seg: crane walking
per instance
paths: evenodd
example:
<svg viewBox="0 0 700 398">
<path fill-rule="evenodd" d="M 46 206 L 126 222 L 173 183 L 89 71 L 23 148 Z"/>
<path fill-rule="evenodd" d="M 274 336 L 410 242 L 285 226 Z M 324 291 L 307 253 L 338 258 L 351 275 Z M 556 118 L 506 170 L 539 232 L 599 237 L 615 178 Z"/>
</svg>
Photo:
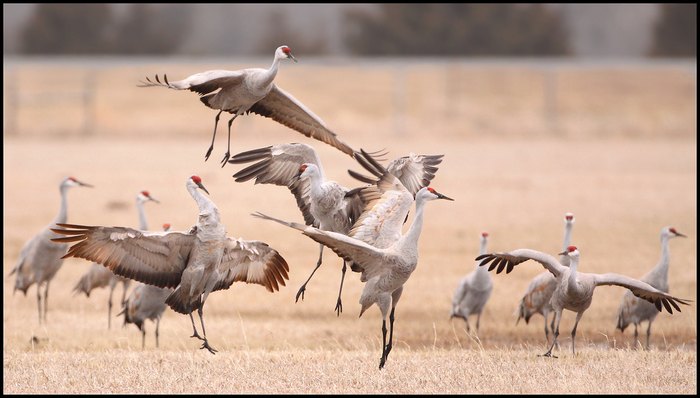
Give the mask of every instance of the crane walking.
<svg viewBox="0 0 700 398">
<path fill-rule="evenodd" d="M 379 368 L 383 369 L 392 347 L 395 308 L 402 293 L 403 286 L 417 266 L 418 258 L 418 242 L 423 224 L 424 206 L 428 201 L 439 199 L 453 200 L 429 187 L 420 189 L 415 197 L 416 210 L 414 220 L 405 235 L 401 232 L 403 224 L 414 201 L 413 196 L 397 178 L 389 173 L 385 173 L 376 185 L 365 187 L 360 192 L 366 203 L 364 211 L 351 230 L 349 235 L 330 231 L 324 231 L 314 227 L 292 222 L 284 221 L 259 213 L 252 214 L 257 217 L 277 222 L 300 231 L 314 240 L 327 246 L 345 260 L 354 264 L 353 271 L 361 272 L 361 280 L 365 285 L 360 300 L 361 307 L 360 316 L 373 304 L 377 304 L 382 314 L 382 328 L 383 348 Z M 389 314 L 390 327 L 388 344 L 386 322 Z"/>
<path fill-rule="evenodd" d="M 123 305 L 126 299 L 126 294 L 131 280 L 115 274 L 107 268 L 97 263 L 92 263 L 89 269 L 79 280 L 73 290 L 76 293 L 84 293 L 88 298 L 93 289 L 109 286 L 110 289 L 108 303 L 108 329 L 111 329 L 111 314 L 113 305 L 112 303 L 113 293 L 116 287 L 121 282 L 123 286 L 121 304 Z M 149 192 L 144 190 L 140 192 L 136 197 L 136 206 L 139 218 L 139 228 L 147 231 L 148 227 L 144 209 L 144 204 L 149 201 L 160 203 L 159 201 L 151 196 Z"/>
<path fill-rule="evenodd" d="M 554 330 L 554 313 L 550 301 L 557 284 L 556 279 L 550 272 L 545 271 L 533 278 L 521 300 L 518 307 L 518 317 L 516 321 L 516 326 L 522 317 L 527 324 L 532 316 L 539 313 L 544 317 L 544 324 L 545 338 L 548 345 L 549 339 L 548 317 L 550 313 L 552 314 L 551 323 L 551 329 Z M 570 245 L 573 225 L 575 221 L 573 213 L 567 212 L 564 219 L 565 223 L 565 227 L 562 250 L 564 251 Z M 562 265 L 569 267 L 570 260 L 568 256 L 562 255 L 559 260 Z"/>
<path fill-rule="evenodd" d="M 240 281 L 262 285 L 270 292 L 277 291 L 288 277 L 288 265 L 282 256 L 264 242 L 230 238 L 226 236 L 225 226 L 221 223 L 219 211 L 213 201 L 198 190 L 208 193 L 199 176 L 193 175 L 186 180 L 186 187 L 199 209 L 197 224 L 187 232 L 160 232 L 140 231 L 125 227 L 88 226 L 71 224 L 57 224 L 64 229 L 51 229 L 56 233 L 68 236 L 51 240 L 61 243 L 75 242 L 64 257 L 75 257 L 97 262 L 107 267 L 116 274 L 163 288 L 176 288 L 165 301 L 174 311 L 190 316 L 194 332 L 193 336 L 203 341 L 202 347 L 213 354 L 217 351 L 208 343 L 203 318 L 203 307 L 209 294 L 215 291 L 228 288 L 235 282 Z M 196 309 L 199 315 L 203 336 L 198 335 L 192 314 Z"/>
<path fill-rule="evenodd" d="M 325 122 L 290 94 L 282 90 L 273 83 L 281 60 L 290 59 L 297 62 L 288 46 L 283 45 L 276 49 L 272 64 L 269 69 L 259 68 L 250 68 L 233 71 L 223 70 L 211 70 L 192 75 L 182 80 L 170 82 L 164 74 L 162 83 L 157 74 L 154 82 L 148 78 L 139 87 L 161 86 L 178 90 L 189 90 L 200 94 L 202 103 L 208 107 L 219 111 L 215 118 L 215 125 L 211 144 L 205 156 L 206 161 L 210 156 L 213 146 L 220 114 L 224 111 L 234 114 L 228 123 L 228 144 L 227 151 L 221 163 L 223 168 L 230 156 L 230 144 L 231 126 L 235 118 L 242 114 L 252 112 L 262 116 L 271 118 L 279 123 L 310 137 L 326 143 L 340 150 L 348 155 L 353 156 L 353 149 L 338 139 L 335 133 L 326 126 Z"/>
<path fill-rule="evenodd" d="M 476 327 L 476 332 L 478 336 L 481 314 L 486 303 L 490 297 L 493 289 L 493 284 L 492 279 L 486 268 L 480 267 L 477 261 L 475 269 L 461 280 L 453 296 L 452 307 L 450 318 L 457 317 L 465 320 L 467 332 L 471 332 L 468 317 L 473 314 L 477 314 Z M 483 231 L 480 236 L 480 247 L 479 254 L 486 254 L 489 233 Z"/>
<path fill-rule="evenodd" d="M 634 324 L 635 329 L 634 334 L 635 345 L 638 340 L 638 326 L 643 320 L 648 322 L 646 338 L 646 349 L 649 349 L 650 332 L 651 326 L 658 313 L 653 306 L 645 301 L 640 300 L 627 292 L 626 292 L 621 301 L 618 312 L 618 318 L 616 328 L 623 332 L 630 323 Z M 677 237 L 686 237 L 686 235 L 680 233 L 673 227 L 668 226 L 662 228 L 660 233 L 661 247 L 661 257 L 656 266 L 639 279 L 645 282 L 661 291 L 669 293 L 668 273 L 670 262 L 670 254 L 669 243 L 670 239 Z"/>
<path fill-rule="evenodd" d="M 557 358 L 551 355 L 552 350 L 557 341 L 562 313 L 564 309 L 576 312 L 577 316 L 571 333 L 572 339 L 572 352 L 575 356 L 575 338 L 577 326 L 583 314 L 591 304 L 595 287 L 605 285 L 615 285 L 627 288 L 636 296 L 653 303 L 658 312 L 664 308 L 672 315 L 674 308 L 680 312 L 680 308 L 678 304 L 689 305 L 690 300 L 676 298 L 655 288 L 644 282 L 620 274 L 612 273 L 599 274 L 578 272 L 579 252 L 576 246 L 571 245 L 563 252 L 558 254 L 568 256 L 570 260 L 569 268 L 563 265 L 549 254 L 529 249 L 519 249 L 504 253 L 491 253 L 478 256 L 475 260 L 480 261 L 480 266 L 484 266 L 490 262 L 489 271 L 496 269 L 496 273 L 500 273 L 505 268 L 507 273 L 511 272 L 514 266 L 531 259 L 537 261 L 556 277 L 557 285 L 552 295 L 551 302 L 555 315 L 555 324 L 554 337 L 548 351 L 541 356 Z"/>
<path fill-rule="evenodd" d="M 93 187 L 92 185 L 82 182 L 73 177 L 64 178 L 59 187 L 61 198 L 61 204 L 59 213 L 51 224 L 45 228 L 26 243 L 21 250 L 18 261 L 9 275 L 17 274 L 13 292 L 19 290 L 25 294 L 31 285 L 37 283 L 37 301 L 39 316 L 39 323 L 42 322 L 41 287 L 44 283 L 43 308 L 43 321 L 46 322 L 48 292 L 50 282 L 63 264 L 63 256 L 69 246 L 65 244 L 57 245 L 49 241 L 58 236 L 49 229 L 57 223 L 65 223 L 67 219 L 67 192 L 70 187 Z"/>
</svg>

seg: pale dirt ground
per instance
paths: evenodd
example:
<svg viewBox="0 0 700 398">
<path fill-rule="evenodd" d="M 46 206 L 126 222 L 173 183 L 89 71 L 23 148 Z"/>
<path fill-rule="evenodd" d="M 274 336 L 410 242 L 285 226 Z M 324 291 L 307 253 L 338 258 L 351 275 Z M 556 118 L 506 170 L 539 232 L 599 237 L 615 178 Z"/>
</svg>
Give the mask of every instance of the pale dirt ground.
<svg viewBox="0 0 700 398">
<path fill-rule="evenodd" d="M 512 118 L 478 110 L 501 100 L 488 101 L 485 88 L 478 101 L 464 96 L 467 111 L 483 116 L 483 134 L 476 132 L 476 122 L 463 114 L 451 122 L 411 111 L 404 120 L 404 133 L 396 132 L 391 112 L 364 120 L 356 107 L 330 113 L 339 98 L 313 97 L 321 82 L 311 73 L 304 91 L 285 85 L 327 121 L 353 148 L 388 149 L 392 157 L 414 152 L 446 155 L 431 186 L 456 200 L 430 202 L 420 242 L 420 261 L 397 307 L 393 350 L 384 370 L 378 372 L 381 338 L 379 310 L 372 308 L 358 319 L 361 284 L 355 275 L 347 274 L 343 295 L 344 311 L 339 318 L 333 312 L 342 263 L 331 251 L 307 289 L 305 300 L 294 304 L 295 292 L 311 271 L 317 257 L 318 244 L 294 230 L 249 216 L 256 210 L 284 219 L 302 221 L 292 195 L 282 187 L 235 183 L 231 177 L 239 167 L 217 165 L 226 147 L 222 126 L 211 159 L 203 162 L 215 114 L 197 103 L 195 94 L 151 91 L 101 93 L 102 98 L 124 97 L 123 108 L 99 105 L 98 134 L 84 137 L 75 132 L 76 118 L 52 107 L 41 113 L 29 107 L 19 114 L 20 136 L 4 136 L 3 330 L 4 393 L 678 393 L 697 394 L 697 280 L 697 161 L 694 93 L 676 73 L 633 72 L 649 78 L 621 86 L 634 101 L 600 104 L 577 123 L 569 117 L 559 119 L 562 135 L 540 132 L 542 122 L 526 109 Z M 196 220 L 196 207 L 183 185 L 191 174 L 199 174 L 220 210 L 230 236 L 263 240 L 279 251 L 290 264 L 290 281 L 274 295 L 257 286 L 239 284 L 210 296 L 205 307 L 207 334 L 218 355 L 199 350 L 188 317 L 167 310 L 161 322 L 160 349 L 154 348 L 153 323 L 147 322 L 146 350 L 141 351 L 141 336 L 133 326 L 122 328 L 117 318 L 109 331 L 106 324 L 107 290 L 98 290 L 89 298 L 72 296 L 71 288 L 90 263 L 68 258 L 50 286 L 48 324 L 38 324 L 34 286 L 26 296 L 12 293 L 14 278 L 8 276 L 23 243 L 54 219 L 59 207 L 58 183 L 68 174 L 95 185 L 95 189 L 74 189 L 69 192 L 69 223 L 137 226 L 134 196 L 145 188 L 162 203 L 146 205 L 151 230 L 168 221 L 176 231 L 188 229 Z M 578 328 L 576 357 L 569 351 L 574 315 L 565 311 L 561 327 L 559 359 L 537 358 L 545 349 L 541 316 L 515 327 L 515 306 L 531 278 L 543 270 L 535 263 L 524 263 L 509 275 L 494 275 L 494 292 L 481 319 L 480 341 L 467 335 L 462 321 L 448 321 L 451 296 L 460 278 L 473 269 L 480 231 L 490 232 L 490 251 L 527 247 L 556 254 L 561 248 L 564 212 L 576 215 L 572 243 L 581 248 L 581 271 L 616 272 L 638 278 L 654 265 L 660 254 L 658 234 L 662 226 L 672 225 L 689 237 L 671 240 L 670 282 L 672 294 L 695 301 L 678 314 L 660 314 L 652 328 L 652 351 L 630 350 L 631 333 L 615 331 L 616 310 L 624 289 L 601 286 Z M 348 156 L 265 119 L 249 116 L 233 123 L 232 153 L 282 142 L 305 142 L 317 148 L 327 175 L 349 187 L 357 186 L 345 170 L 358 168 Z M 470 88 L 490 82 L 505 89 L 529 81 L 507 74 L 471 80 Z M 349 70 L 356 78 L 328 86 L 327 91 L 357 94 L 364 70 Z M 589 116 L 617 113 L 636 115 L 608 120 L 619 127 L 619 135 L 597 130 L 607 122 Z M 129 83 L 154 72 L 153 67 L 128 72 Z M 599 89 L 611 97 L 620 87 L 604 92 L 602 83 L 571 92 Z M 577 110 L 581 100 L 566 96 L 559 99 Z M 380 94 L 367 96 L 367 102 L 386 100 Z M 665 84 L 647 87 L 654 78 Z M 463 135 L 458 134 L 460 120 L 466 128 Z M 639 137 L 627 133 L 637 126 Z"/>
</svg>

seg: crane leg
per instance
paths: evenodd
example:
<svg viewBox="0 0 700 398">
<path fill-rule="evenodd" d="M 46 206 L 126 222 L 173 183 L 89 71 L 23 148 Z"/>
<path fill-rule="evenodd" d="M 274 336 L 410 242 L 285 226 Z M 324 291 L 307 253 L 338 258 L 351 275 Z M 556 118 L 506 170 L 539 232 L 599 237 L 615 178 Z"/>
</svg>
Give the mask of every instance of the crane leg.
<svg viewBox="0 0 700 398">
<path fill-rule="evenodd" d="M 44 323 L 48 322 L 47 321 L 48 300 L 48 294 L 50 281 L 47 281 L 45 286 L 44 293 L 44 310 L 43 315 Z"/>
<path fill-rule="evenodd" d="M 386 358 L 388 358 L 388 356 L 393 346 L 393 337 L 394 319 L 395 307 L 393 307 L 390 313 L 389 319 L 390 319 L 389 341 L 386 349 Z"/>
<path fill-rule="evenodd" d="M 549 344 L 549 334 L 550 332 L 548 326 L 548 312 L 546 312 L 543 314 L 544 318 L 544 328 L 546 340 L 546 343 Z M 552 328 L 553 330 L 553 326 L 552 324 Z M 551 318 L 554 319 L 554 318 L 555 317 Z"/>
<path fill-rule="evenodd" d="M 307 285 L 312 277 L 316 271 L 321 265 L 322 261 L 322 255 L 324 246 L 321 244 L 319 244 L 320 246 L 319 258 L 317 262 L 316 266 L 310 275 L 304 283 L 300 288 L 296 294 L 295 303 L 298 302 L 299 297 L 301 296 L 302 300 L 304 299 L 304 293 Z"/>
<path fill-rule="evenodd" d="M 213 131 L 212 141 L 210 146 L 207 151 L 205 155 L 205 162 L 209 157 L 213 149 L 216 132 L 218 123 L 220 116 L 220 115 L 223 111 L 224 110 L 220 110 L 218 114 L 216 115 L 215 120 L 214 133 Z"/>
<path fill-rule="evenodd" d="M 111 315 L 113 304 L 112 299 L 114 290 L 116 286 L 117 285 L 110 287 L 110 291 L 108 305 L 108 329 L 111 329 Z"/>
<path fill-rule="evenodd" d="M 156 346 L 158 349 L 159 345 L 159 328 L 160 318 L 159 316 L 156 320 L 156 328 L 155 332 L 156 342 Z"/>
<path fill-rule="evenodd" d="M 197 338 L 201 340 L 204 340 L 198 333 L 196 329 L 195 324 L 192 313 L 189 313 L 190 316 L 193 328 L 193 335 L 189 337 L 196 338 Z"/>
<path fill-rule="evenodd" d="M 38 307 L 39 323 L 40 325 L 42 322 L 42 315 L 41 296 L 41 288 L 40 284 L 37 284 L 37 303 Z"/>
<path fill-rule="evenodd" d="M 347 261 L 343 260 L 343 264 L 341 280 L 339 292 L 337 302 L 335 309 L 336 312 L 338 317 L 342 311 L 342 304 L 341 297 L 344 279 L 346 273 L 347 265 L 346 267 L 346 262 Z"/>
<path fill-rule="evenodd" d="M 637 346 L 638 342 L 638 325 L 639 324 L 635 323 L 634 341 L 635 348 Z"/>
<path fill-rule="evenodd" d="M 650 333 L 652 321 L 650 319 L 648 325 L 647 329 L 646 344 L 646 350 L 649 350 L 650 337 Z"/>
<path fill-rule="evenodd" d="M 219 350 L 217 350 L 210 346 L 206 337 L 206 333 L 203 318 L 203 304 L 204 304 L 203 300 L 198 309 L 198 313 L 200 320 L 204 337 L 203 339 L 203 343 L 200 349 L 204 349 L 206 348 L 210 353 L 214 354 Z"/>
<path fill-rule="evenodd" d="M 123 306 L 126 301 L 126 295 L 128 287 L 128 283 L 129 283 L 128 281 L 123 283 L 123 289 L 121 302 L 122 306 Z"/>
<path fill-rule="evenodd" d="M 144 320 L 141 326 L 142 340 L 142 350 L 145 350 L 145 337 L 146 333 L 145 328 L 145 320 Z"/>
<path fill-rule="evenodd" d="M 382 356 L 380 360 L 379 369 L 382 369 L 386 361 L 386 337 L 387 333 L 386 324 L 386 320 L 384 317 L 382 325 L 383 343 L 383 349 Z"/>
<path fill-rule="evenodd" d="M 476 328 L 476 332 L 478 337 L 480 321 L 481 312 L 480 311 L 477 315 Z"/>
<path fill-rule="evenodd" d="M 581 312 L 579 313 L 577 313 L 577 315 L 574 326 L 571 333 L 572 339 L 572 354 L 575 355 L 575 338 L 577 326 L 581 318 L 583 313 Z"/>
<path fill-rule="evenodd" d="M 234 120 L 238 115 L 239 114 L 234 114 L 234 116 L 229 120 L 228 125 L 228 142 L 227 151 L 224 156 L 221 163 L 222 163 L 222 167 L 224 167 L 230 157 L 230 147 L 231 127 L 232 123 Z"/>
<path fill-rule="evenodd" d="M 544 354 L 538 356 L 557 358 L 557 357 L 551 354 L 552 350 L 555 345 L 556 344 L 559 333 L 559 327 L 561 319 L 561 310 L 557 310 L 556 312 L 555 310 L 555 318 L 556 328 L 553 329 L 553 340 L 548 351 Z"/>
</svg>

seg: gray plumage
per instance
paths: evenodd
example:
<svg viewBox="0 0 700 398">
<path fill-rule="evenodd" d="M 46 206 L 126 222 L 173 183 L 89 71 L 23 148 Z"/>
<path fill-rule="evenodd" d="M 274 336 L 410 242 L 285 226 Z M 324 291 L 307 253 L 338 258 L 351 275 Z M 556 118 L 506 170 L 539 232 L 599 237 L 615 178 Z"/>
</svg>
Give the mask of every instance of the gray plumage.
<svg viewBox="0 0 700 398">
<path fill-rule="evenodd" d="M 385 173 L 377 184 L 362 189 L 361 193 L 365 198 L 365 210 L 353 227 L 348 235 L 329 231 L 324 231 L 314 227 L 292 222 L 287 222 L 258 213 L 253 216 L 274 221 L 298 230 L 318 242 L 327 246 L 341 257 L 357 266 L 354 270 L 362 273 L 361 280 L 365 285 L 360 300 L 361 307 L 360 316 L 373 304 L 377 304 L 382 314 L 383 350 L 379 368 L 383 368 L 392 347 L 393 335 L 394 311 L 403 290 L 403 286 L 417 266 L 418 258 L 418 241 L 423 223 L 424 206 L 427 201 L 438 199 L 451 199 L 430 188 L 424 188 L 418 191 L 415 198 L 416 207 L 414 219 L 406 234 L 402 234 L 403 223 L 414 200 L 406 188 L 396 177 L 389 173 Z M 390 331 L 388 345 L 386 324 L 387 314 L 390 321 Z"/>
<path fill-rule="evenodd" d="M 492 253 L 478 256 L 476 260 L 481 261 L 479 266 L 484 266 L 490 262 L 489 271 L 495 270 L 498 274 L 505 269 L 506 273 L 510 273 L 516 265 L 531 259 L 537 261 L 556 277 L 557 285 L 552 295 L 551 302 L 555 315 L 555 324 L 554 337 L 549 349 L 543 356 L 550 357 L 553 348 L 557 341 L 559 333 L 559 326 L 563 310 L 566 309 L 578 313 L 571 333 L 572 339 L 572 353 L 575 354 L 575 338 L 577 326 L 583 314 L 590 306 L 595 288 L 604 285 L 615 285 L 627 288 L 636 296 L 653 303 L 659 312 L 664 308 L 670 313 L 675 309 L 680 312 L 679 304 L 688 305 L 690 301 L 674 297 L 655 288 L 644 282 L 623 275 L 612 273 L 599 274 L 578 272 L 579 250 L 574 246 L 569 246 L 566 251 L 558 254 L 567 256 L 571 259 L 569 267 L 564 266 L 551 255 L 530 249 L 519 249 L 504 253 Z"/>
<path fill-rule="evenodd" d="M 648 321 L 646 336 L 646 349 L 649 349 L 651 325 L 659 313 L 652 304 L 633 296 L 629 291 L 624 294 L 618 310 L 618 318 L 616 328 L 624 332 L 625 328 L 630 324 L 634 324 L 634 340 L 636 345 L 638 337 L 638 327 L 642 321 Z M 669 293 L 668 273 L 670 262 L 670 255 L 669 242 L 671 238 L 687 236 L 676 231 L 673 227 L 668 226 L 662 228 L 660 233 L 661 249 L 661 256 L 659 261 L 656 266 L 639 279 L 645 282 L 661 291 Z"/>
<path fill-rule="evenodd" d="M 61 204 L 59 212 L 54 221 L 31 239 L 25 243 L 20 252 L 19 259 L 9 275 L 17 274 L 13 292 L 19 290 L 25 294 L 31 285 L 37 284 L 37 303 L 40 323 L 46 320 L 48 293 L 50 282 L 63 264 L 63 256 L 66 252 L 68 245 L 64 244 L 59 245 L 52 243 L 50 239 L 60 237 L 49 229 L 57 223 L 65 223 L 67 219 L 67 192 L 69 188 L 79 186 L 92 187 L 92 185 L 84 183 L 73 177 L 67 177 L 60 183 Z M 42 283 L 44 286 L 43 305 L 43 317 L 42 319 L 41 290 Z"/>
<path fill-rule="evenodd" d="M 554 312 L 551 303 L 551 297 L 557 285 L 555 277 L 549 272 L 545 271 L 537 275 L 530 283 L 518 306 L 518 317 L 516 321 L 516 326 L 520 319 L 525 319 L 526 325 L 534 314 L 540 314 L 543 316 L 545 337 L 547 343 L 549 343 L 549 327 L 548 316 L 552 313 L 551 324 L 552 331 L 554 327 Z M 562 249 L 563 252 L 570 245 L 573 225 L 575 221 L 573 213 L 567 212 L 564 219 L 565 223 L 565 228 Z M 559 260 L 562 265 L 569 266 L 570 260 L 568 256 L 561 255 Z"/>
<path fill-rule="evenodd" d="M 86 273 L 82 275 L 73 290 L 76 294 L 83 293 L 88 297 L 93 289 L 107 287 L 110 289 L 108 301 L 108 329 L 111 328 L 112 297 L 116 286 L 121 283 L 123 287 L 121 301 L 121 305 L 125 304 L 127 290 L 131 280 L 115 274 L 107 268 L 97 263 L 92 263 L 90 267 Z M 145 202 L 152 201 L 159 203 L 157 199 L 153 198 L 148 191 L 141 191 L 136 197 L 136 206 L 139 218 L 139 228 L 142 230 L 148 230 L 148 225 L 144 208 Z"/>
<path fill-rule="evenodd" d="M 234 115 L 228 122 L 228 149 L 222 161 L 222 168 L 229 157 L 231 124 L 236 117 L 245 113 L 252 112 L 265 117 L 269 117 L 282 124 L 307 136 L 328 144 L 353 157 L 353 151 L 351 147 L 339 140 L 320 118 L 290 94 L 277 87 L 273 82 L 278 70 L 279 62 L 287 58 L 296 61 L 287 45 L 276 48 L 272 64 L 269 69 L 251 68 L 233 71 L 221 70 L 212 70 L 195 74 L 183 80 L 168 82 L 166 74 L 162 83 L 156 74 L 155 82 L 147 78 L 139 87 L 161 86 L 178 90 L 191 90 L 201 95 L 200 99 L 206 106 L 219 111 L 216 117 L 212 142 L 205 156 L 206 160 L 211 153 L 220 114 L 225 111 Z"/>
<path fill-rule="evenodd" d="M 72 256 L 97 262 L 102 264 L 118 275 L 163 288 L 176 288 L 167 298 L 166 303 L 175 311 L 190 316 L 194 332 L 193 336 L 203 340 L 203 347 L 213 353 L 217 351 L 208 344 L 203 318 L 203 307 L 210 292 L 228 288 L 236 281 L 264 285 L 269 292 L 277 291 L 288 277 L 288 265 L 279 253 L 263 242 L 228 238 L 217 207 L 209 198 L 200 193 L 199 189 L 207 192 L 198 176 L 187 178 L 186 187 L 199 208 L 197 225 L 188 232 L 151 232 L 122 227 L 89 226 L 69 224 L 58 224 L 64 228 L 52 230 L 67 237 L 52 240 L 63 243 L 76 242 L 64 257 Z M 192 314 L 194 310 L 198 311 L 204 337 L 198 336 Z"/>
<path fill-rule="evenodd" d="M 470 332 L 470 327 L 468 319 L 471 315 L 477 315 L 476 326 L 476 333 L 478 334 L 480 323 L 480 317 L 485 305 L 490 297 L 493 289 L 493 284 L 492 279 L 486 268 L 482 267 L 476 261 L 475 269 L 462 279 L 454 293 L 452 303 L 452 308 L 450 318 L 456 317 L 461 318 L 465 321 L 467 331 Z M 484 232 L 480 236 L 480 247 L 479 254 L 485 254 L 487 249 L 488 239 L 488 233 Z"/>
</svg>

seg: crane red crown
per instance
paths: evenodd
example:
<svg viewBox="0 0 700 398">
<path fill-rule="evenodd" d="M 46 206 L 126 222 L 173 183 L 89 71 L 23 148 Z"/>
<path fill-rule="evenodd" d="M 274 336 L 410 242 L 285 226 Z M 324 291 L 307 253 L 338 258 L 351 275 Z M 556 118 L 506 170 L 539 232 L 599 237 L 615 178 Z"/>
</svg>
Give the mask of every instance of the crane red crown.
<svg viewBox="0 0 700 398">
<path fill-rule="evenodd" d="M 488 232 L 482 232 L 482 237 L 487 237 L 489 236 Z"/>
<path fill-rule="evenodd" d="M 289 47 L 285 46 L 284 47 L 283 45 L 282 50 L 285 54 L 289 54 L 291 51 Z"/>
<path fill-rule="evenodd" d="M 573 252 L 573 251 L 577 250 L 577 247 L 572 245 L 571 245 L 567 247 L 567 251 L 569 252 Z"/>
<path fill-rule="evenodd" d="M 144 190 L 145 191 L 141 191 L 141 194 L 147 197 L 150 197 L 150 195 L 148 191 Z"/>
<path fill-rule="evenodd" d="M 190 178 L 197 184 L 201 184 L 201 180 L 202 181 L 200 177 L 195 175 L 194 175 Z"/>
</svg>

